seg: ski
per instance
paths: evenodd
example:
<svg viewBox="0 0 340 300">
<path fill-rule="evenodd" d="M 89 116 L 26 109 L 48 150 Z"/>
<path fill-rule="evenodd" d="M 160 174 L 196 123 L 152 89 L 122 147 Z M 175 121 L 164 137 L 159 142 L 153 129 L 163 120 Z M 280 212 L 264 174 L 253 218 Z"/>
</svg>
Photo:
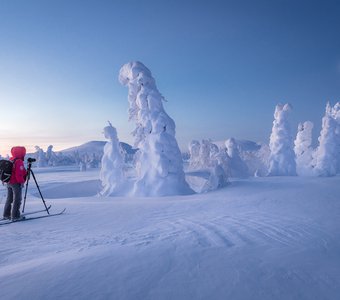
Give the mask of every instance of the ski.
<svg viewBox="0 0 340 300">
<path fill-rule="evenodd" d="M 15 223 L 26 221 L 38 219 L 49 217 L 56 216 L 63 214 L 66 210 L 66 208 L 63 209 L 63 210 L 57 213 L 45 215 L 33 217 L 31 217 L 20 219 L 15 221 L 7 220 L 4 222 L 2 222 L 1 221 L 0 226 L 3 225 Z"/>
<path fill-rule="evenodd" d="M 25 213 L 22 213 L 21 216 L 25 216 L 37 213 L 44 212 L 46 211 L 46 209 L 42 209 L 42 210 L 33 211 Z M 50 210 L 51 206 L 50 204 L 47 208 L 48 212 Z"/>
<path fill-rule="evenodd" d="M 32 211 L 24 213 L 21 213 L 21 217 L 37 213 L 44 212 L 47 210 L 45 209 L 41 209 L 43 210 Z M 4 218 L 2 218 L 1 217 L 0 222 L 7 221 L 7 222 L 11 220 L 9 220 Z M 51 206 L 50 204 L 47 208 L 48 212 L 50 210 Z"/>
</svg>

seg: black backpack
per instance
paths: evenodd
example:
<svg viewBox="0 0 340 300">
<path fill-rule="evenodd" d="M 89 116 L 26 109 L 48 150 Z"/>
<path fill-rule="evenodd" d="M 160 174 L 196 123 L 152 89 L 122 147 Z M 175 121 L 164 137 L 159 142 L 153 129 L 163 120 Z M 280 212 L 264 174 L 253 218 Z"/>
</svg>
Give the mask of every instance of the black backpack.
<svg viewBox="0 0 340 300">
<path fill-rule="evenodd" d="M 14 161 L 6 160 L 0 160 L 0 180 L 4 183 L 10 182 L 9 181 L 11 177 L 14 164 Z"/>
</svg>

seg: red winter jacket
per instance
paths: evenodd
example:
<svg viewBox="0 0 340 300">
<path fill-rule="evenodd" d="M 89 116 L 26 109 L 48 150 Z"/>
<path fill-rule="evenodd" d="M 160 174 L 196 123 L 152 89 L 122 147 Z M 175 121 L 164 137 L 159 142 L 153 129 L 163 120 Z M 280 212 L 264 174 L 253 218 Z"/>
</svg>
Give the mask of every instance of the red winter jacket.
<svg viewBox="0 0 340 300">
<path fill-rule="evenodd" d="M 12 159 L 11 157 L 10 160 L 14 161 L 14 165 L 11 177 L 9 183 L 12 184 L 22 184 L 25 182 L 27 173 L 23 163 L 25 155 L 26 155 L 26 151 L 25 147 L 21 147 L 20 146 L 16 147 L 11 148 Z"/>
</svg>

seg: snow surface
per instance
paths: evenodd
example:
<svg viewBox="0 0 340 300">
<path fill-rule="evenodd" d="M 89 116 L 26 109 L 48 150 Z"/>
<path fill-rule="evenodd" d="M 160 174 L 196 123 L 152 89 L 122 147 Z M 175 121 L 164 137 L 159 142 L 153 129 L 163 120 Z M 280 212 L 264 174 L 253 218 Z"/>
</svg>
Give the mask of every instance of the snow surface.
<svg viewBox="0 0 340 300">
<path fill-rule="evenodd" d="M 227 187 L 210 193 L 156 198 L 94 197 L 100 188 L 99 169 L 81 173 L 74 168 L 59 168 L 35 169 L 36 176 L 48 204 L 52 204 L 52 211 L 59 211 L 66 206 L 67 212 L 61 216 L 0 226 L 0 296 L 2 300 L 20 299 L 231 299 L 338 299 L 340 291 L 340 177 L 319 178 L 315 177 L 280 177 L 252 178 L 231 181 Z M 26 211 L 44 208 L 33 183 L 30 182 Z M 1 186 L 0 194 L 1 208 L 3 208 L 5 191 Z M 205 176 L 195 175 L 203 181 Z"/>
</svg>

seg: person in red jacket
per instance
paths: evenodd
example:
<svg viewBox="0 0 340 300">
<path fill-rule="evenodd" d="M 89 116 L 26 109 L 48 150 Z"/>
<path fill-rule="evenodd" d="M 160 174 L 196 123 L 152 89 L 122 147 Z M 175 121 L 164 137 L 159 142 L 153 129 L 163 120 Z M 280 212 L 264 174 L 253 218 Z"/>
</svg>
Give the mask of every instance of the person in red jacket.
<svg viewBox="0 0 340 300">
<path fill-rule="evenodd" d="M 7 199 L 4 208 L 3 217 L 6 219 L 11 219 L 14 221 L 20 219 L 20 208 L 22 200 L 22 188 L 26 180 L 27 171 L 24 166 L 24 158 L 26 154 L 26 150 L 25 147 L 18 146 L 12 148 L 11 151 L 12 157 L 9 159 L 14 162 L 12 173 L 10 180 L 7 185 Z"/>
</svg>

